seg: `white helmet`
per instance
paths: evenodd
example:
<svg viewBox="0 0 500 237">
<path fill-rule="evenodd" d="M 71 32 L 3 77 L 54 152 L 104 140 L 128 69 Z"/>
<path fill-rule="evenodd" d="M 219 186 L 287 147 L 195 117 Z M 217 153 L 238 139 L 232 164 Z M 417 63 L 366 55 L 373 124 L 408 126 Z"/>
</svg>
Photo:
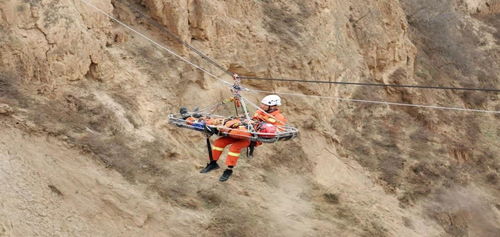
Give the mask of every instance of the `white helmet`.
<svg viewBox="0 0 500 237">
<path fill-rule="evenodd" d="M 281 98 L 277 95 L 268 95 L 262 99 L 261 103 L 270 106 L 280 106 L 281 104 Z"/>
</svg>

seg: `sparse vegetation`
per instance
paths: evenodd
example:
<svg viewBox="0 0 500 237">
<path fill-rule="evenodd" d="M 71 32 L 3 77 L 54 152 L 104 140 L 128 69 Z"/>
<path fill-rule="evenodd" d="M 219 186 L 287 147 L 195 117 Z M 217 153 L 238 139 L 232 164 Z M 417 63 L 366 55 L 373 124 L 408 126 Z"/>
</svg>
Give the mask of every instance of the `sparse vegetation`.
<svg viewBox="0 0 500 237">
<path fill-rule="evenodd" d="M 335 204 L 339 204 L 339 198 L 337 194 L 331 193 L 325 193 L 324 195 L 323 193 L 324 198 L 328 203 Z"/>
<path fill-rule="evenodd" d="M 96 21 L 93 10 L 71 5 L 73 1 L 48 1 L 24 0 L 25 5 L 13 5 L 8 9 L 21 14 L 29 4 L 39 10 L 40 29 L 30 29 L 30 17 L 17 19 L 26 25 L 9 25 L 11 21 L 0 21 L 0 102 L 16 108 L 16 115 L 0 117 L 0 157 L 0 173 L 9 187 L 0 185 L 0 201 L 10 200 L 0 210 L 0 236 L 18 226 L 39 231 L 32 223 L 42 224 L 39 235 L 78 235 L 107 235 L 92 228 L 107 228 L 131 235 L 254 236 L 333 236 L 341 234 L 356 236 L 467 236 L 496 233 L 500 229 L 494 222 L 498 207 L 500 116 L 356 103 L 305 97 L 285 97 L 289 121 L 301 128 L 302 136 L 292 141 L 258 147 L 254 159 L 241 156 L 232 180 L 224 185 L 215 180 L 220 170 L 204 175 L 197 173 L 207 159 L 204 136 L 166 125 L 166 114 L 177 111 L 180 104 L 194 107 L 212 100 L 227 99 L 229 91 L 214 85 L 214 80 L 132 34 L 115 42 L 117 25 Z M 470 15 L 461 8 L 463 2 L 427 0 L 324 2 L 284 1 L 214 1 L 213 13 L 200 11 L 197 1 L 187 1 L 185 6 L 175 1 L 156 1 L 142 0 L 141 4 L 156 14 L 166 14 L 174 20 L 155 18 L 194 43 L 230 69 L 266 76 L 366 82 L 473 87 L 494 87 L 499 84 L 498 48 L 477 30 L 498 39 L 499 17 Z M 499 110 L 498 95 L 491 93 L 333 86 L 251 82 L 260 89 L 336 97 Z M 168 46 L 175 45 L 146 22 L 125 12 L 126 8 L 114 8 L 112 14 Z M 207 63 L 177 44 L 175 50 L 191 61 L 208 68 Z M 20 225 L 11 222 L 23 219 L 2 211 L 21 206 L 19 213 L 34 219 Z M 13 138 L 30 141 L 27 146 L 8 143 Z M 232 114 L 233 106 L 228 105 L 220 110 L 225 114 Z M 191 32 L 194 16 L 197 22 L 196 32 Z M 62 71 L 50 79 L 55 66 Z M 65 72 L 78 74 L 66 81 Z M 86 208 L 67 211 L 83 203 Z M 214 28 L 213 32 L 202 28 L 204 24 Z M 258 101 L 258 96 L 249 94 L 251 100 Z M 40 47 L 39 42 L 48 43 L 48 48 Z M 106 7 L 114 7 L 108 0 Z"/>
</svg>

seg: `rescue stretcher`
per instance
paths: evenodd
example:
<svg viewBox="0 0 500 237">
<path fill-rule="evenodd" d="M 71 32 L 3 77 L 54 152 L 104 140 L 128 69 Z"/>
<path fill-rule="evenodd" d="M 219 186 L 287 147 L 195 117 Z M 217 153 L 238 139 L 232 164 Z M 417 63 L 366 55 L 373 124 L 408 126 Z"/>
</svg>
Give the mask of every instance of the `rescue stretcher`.
<svg viewBox="0 0 500 237">
<path fill-rule="evenodd" d="M 177 126 L 177 127 L 189 129 L 204 133 L 209 135 L 214 134 L 220 136 L 234 136 L 228 133 L 232 130 L 239 130 L 237 129 L 224 127 L 223 125 L 212 125 L 206 123 L 207 119 L 228 119 L 222 116 L 204 113 L 194 112 L 190 112 L 183 114 L 170 114 L 168 117 L 169 123 Z M 242 136 L 241 139 L 248 139 L 251 141 L 266 143 L 274 143 L 280 141 L 285 141 L 294 138 L 298 135 L 298 129 L 290 126 L 277 126 L 278 129 L 273 133 L 268 133 L 258 132 L 253 129 L 245 130 L 245 132 L 251 134 L 248 136 Z M 187 118 L 197 118 L 194 120 L 187 120 Z M 245 126 L 249 126 L 248 124 Z"/>
</svg>

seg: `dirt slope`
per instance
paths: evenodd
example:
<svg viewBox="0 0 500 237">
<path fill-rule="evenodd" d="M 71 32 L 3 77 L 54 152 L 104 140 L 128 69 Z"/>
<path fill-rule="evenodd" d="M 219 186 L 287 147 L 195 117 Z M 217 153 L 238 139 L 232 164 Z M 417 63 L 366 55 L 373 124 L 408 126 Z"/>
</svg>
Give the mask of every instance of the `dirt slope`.
<svg viewBox="0 0 500 237">
<path fill-rule="evenodd" d="M 301 130 L 301 136 L 292 141 L 259 147 L 255 159 L 241 158 L 234 175 L 227 184 L 216 181 L 221 172 L 201 176 L 198 171 L 206 161 L 204 138 L 197 133 L 178 129 L 167 124 L 165 116 L 182 106 L 205 106 L 230 96 L 228 90 L 209 77 L 99 14 L 79 0 L 0 0 L 0 105 L 0 181 L 0 236 L 40 235 L 129 236 L 427 236 L 493 236 L 500 231 L 499 197 L 500 147 L 499 116 L 493 115 L 350 103 L 312 98 L 283 96 L 283 111 Z M 123 0 L 92 1 L 93 4 L 226 80 L 226 75 L 177 44 L 151 22 L 135 14 L 127 3 L 135 3 L 155 20 L 208 54 L 229 70 L 248 75 L 346 81 L 475 87 L 500 87 L 498 1 L 377 1 L 359 0 L 271 1 Z M 496 110 L 500 109 L 498 94 L 492 93 L 363 88 L 249 81 L 247 85 L 257 89 L 352 98 Z M 244 94 L 256 103 L 262 94 Z M 220 112 L 229 114 L 231 107 L 227 106 Z"/>
<path fill-rule="evenodd" d="M 30 134 L 8 125 L 3 121 L 1 126 L 2 130 L 0 137 L 1 150 L 0 155 L 1 187 L 0 236 L 103 236 L 144 235 L 151 236 L 157 233 L 166 233 L 165 224 L 174 227 L 168 231 L 171 235 L 182 234 L 187 236 L 197 234 L 189 228 L 195 223 L 207 222 L 207 216 L 193 211 L 187 211 L 165 204 L 154 192 L 148 191 L 144 185 L 131 185 L 117 172 L 104 168 L 91 157 L 69 147 L 63 142 L 42 134 Z"/>
</svg>

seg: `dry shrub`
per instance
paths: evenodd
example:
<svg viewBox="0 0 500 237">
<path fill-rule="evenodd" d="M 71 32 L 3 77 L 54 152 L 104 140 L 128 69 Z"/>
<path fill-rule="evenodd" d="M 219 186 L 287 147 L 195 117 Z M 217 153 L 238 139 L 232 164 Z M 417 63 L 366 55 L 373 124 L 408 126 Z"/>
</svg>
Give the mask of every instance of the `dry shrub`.
<svg viewBox="0 0 500 237">
<path fill-rule="evenodd" d="M 172 176 L 168 177 L 162 177 L 156 181 L 153 185 L 150 186 L 150 189 L 158 193 L 162 199 L 168 202 L 185 208 L 194 209 L 198 209 L 203 207 L 203 203 L 193 197 L 196 197 L 195 190 L 197 189 L 191 184 L 187 184 L 189 183 L 184 180 Z"/>
<path fill-rule="evenodd" d="M 326 201 L 331 204 L 339 204 L 339 198 L 337 194 L 331 193 L 324 193 L 323 196 L 325 200 Z"/>
<path fill-rule="evenodd" d="M 461 97 L 463 101 L 472 107 L 477 108 L 481 108 L 481 107 L 488 99 L 484 92 L 464 92 Z"/>
<path fill-rule="evenodd" d="M 370 221 L 372 222 L 369 222 L 368 226 L 363 229 L 366 232 L 362 234 L 362 236 L 371 237 L 380 237 L 389 236 L 388 234 L 388 230 L 383 226 L 379 223 L 375 221 Z"/>
<path fill-rule="evenodd" d="M 418 199 L 427 196 L 431 193 L 434 186 L 440 182 L 441 178 L 439 171 L 432 165 L 426 161 L 419 161 L 418 163 L 411 165 L 405 173 L 405 177 L 404 190 L 403 194 L 399 198 L 403 206 L 409 205 L 413 203 Z"/>
<path fill-rule="evenodd" d="M 486 175 L 486 182 L 493 185 L 497 185 L 498 183 L 499 177 L 498 179 L 498 174 L 494 173 L 490 173 Z"/>
<path fill-rule="evenodd" d="M 361 225 L 362 223 L 360 219 L 355 215 L 352 209 L 346 206 L 342 206 L 338 208 L 337 209 L 335 215 L 337 217 L 342 220 L 346 221 L 348 224 L 355 225 Z"/>
<path fill-rule="evenodd" d="M 4 73 L 0 73 L 0 98 L 3 97 L 10 97 L 17 93 L 17 90 L 12 86 L 13 80 Z"/>
<path fill-rule="evenodd" d="M 444 228 L 446 232 L 452 236 L 496 236 L 500 232 L 500 228 L 495 221 L 495 213 L 491 208 L 492 204 L 485 198 L 480 190 L 471 186 L 457 186 L 447 189 L 439 189 L 433 197 L 431 201 L 427 203 L 426 208 L 427 214 L 436 220 Z"/>
<path fill-rule="evenodd" d="M 203 202 L 205 208 L 210 209 L 216 208 L 218 207 L 225 201 L 223 195 L 225 194 L 220 194 L 219 192 L 215 191 L 212 189 L 202 189 L 197 192 L 197 193 Z"/>
<path fill-rule="evenodd" d="M 271 1 L 263 1 L 264 7 L 264 15 L 266 16 L 264 20 L 264 26 L 267 31 L 274 34 L 279 37 L 282 41 L 287 43 L 292 46 L 298 47 L 304 44 L 300 42 L 301 35 L 305 30 L 305 20 L 310 17 L 312 13 L 310 9 L 303 2 L 295 0 L 300 10 L 298 13 L 294 13 L 291 11 L 283 8 L 276 4 Z"/>
<path fill-rule="evenodd" d="M 118 171 L 130 182 L 135 182 L 135 178 L 134 169 L 138 169 L 141 165 L 138 159 L 134 158 L 134 150 L 127 145 L 127 138 L 119 134 L 109 137 L 105 136 L 93 135 L 87 136 L 80 139 L 77 139 L 77 143 L 85 145 L 91 152 L 101 159 L 101 161 L 105 163 L 107 167 L 116 169 Z"/>
<path fill-rule="evenodd" d="M 385 181 L 389 187 L 389 190 L 394 191 L 400 185 L 401 181 L 401 173 L 404 167 L 404 160 L 402 160 L 399 156 L 391 155 L 390 155 L 383 158 L 381 158 L 378 167 L 381 173 L 381 179 Z"/>
<path fill-rule="evenodd" d="M 18 90 L 16 84 L 16 78 L 19 78 L 15 76 L 12 73 L 0 72 L 0 102 L 5 102 L 11 104 L 26 107 L 28 102 L 28 98 L 22 95 Z"/>
<path fill-rule="evenodd" d="M 51 191 L 59 196 L 64 196 L 64 195 L 58 188 L 51 184 L 49 184 L 48 187 Z"/>
<path fill-rule="evenodd" d="M 292 141 L 288 141 L 281 144 L 286 148 L 274 147 L 273 148 L 279 151 L 274 152 L 266 158 L 263 162 L 263 167 L 268 170 L 270 170 L 281 167 L 285 167 L 294 172 L 299 173 L 308 173 L 312 171 L 312 165 L 305 152 L 299 145 Z"/>
<path fill-rule="evenodd" d="M 254 209 L 243 208 L 235 205 L 226 206 L 217 209 L 214 213 L 213 217 L 209 226 L 209 230 L 219 236 L 241 237 L 265 236 L 269 235 L 269 233 L 273 233 L 270 226 L 265 222 L 265 217 L 261 215 Z"/>
<path fill-rule="evenodd" d="M 162 160 L 170 151 L 165 141 L 158 139 L 151 141 L 142 141 L 135 137 L 133 133 L 125 132 L 116 118 L 116 115 L 109 109 L 97 101 L 94 95 L 83 92 L 80 94 L 67 92 L 61 97 L 56 98 L 44 104 L 38 104 L 32 108 L 31 119 L 38 125 L 42 127 L 51 134 L 56 136 L 61 135 L 69 137 L 69 141 L 98 157 L 107 167 L 115 169 L 123 175 L 129 182 L 145 181 L 152 177 L 167 177 L 172 173 L 163 167 Z M 127 114 L 133 114 L 133 110 L 126 110 Z"/>
<path fill-rule="evenodd" d="M 458 27 L 461 23 L 460 18 L 460 14 L 455 8 L 453 1 L 449 0 L 442 1 L 426 0 L 413 1 L 409 0 L 404 0 L 403 4 L 405 11 L 409 14 L 408 19 L 409 24 L 422 35 L 426 45 L 425 52 L 438 57 L 442 57 L 446 59 L 446 63 L 453 65 L 467 75 L 474 69 L 470 63 L 470 58 L 475 55 L 474 51 L 469 47 L 462 47 L 465 45 L 473 44 L 477 41 L 472 34 L 464 35 L 460 29 L 464 27 Z"/>
<path fill-rule="evenodd" d="M 75 133 L 83 133 L 89 130 L 99 133 L 99 135 L 108 135 L 116 133 L 120 130 L 112 112 L 99 103 L 95 102 L 95 98 L 91 95 L 77 97 L 67 92 L 62 98 L 56 98 L 43 104 L 37 104 L 32 108 L 31 119 L 38 125 L 45 128 L 55 135 Z"/>
</svg>

